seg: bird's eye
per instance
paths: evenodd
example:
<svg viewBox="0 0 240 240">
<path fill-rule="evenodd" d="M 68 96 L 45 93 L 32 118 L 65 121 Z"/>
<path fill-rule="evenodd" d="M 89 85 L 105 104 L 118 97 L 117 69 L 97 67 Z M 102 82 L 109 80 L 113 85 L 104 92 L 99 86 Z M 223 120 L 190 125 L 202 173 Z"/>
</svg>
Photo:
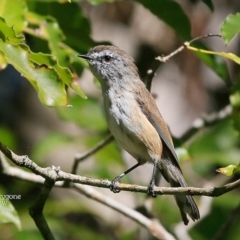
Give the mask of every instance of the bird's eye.
<svg viewBox="0 0 240 240">
<path fill-rule="evenodd" d="M 110 62 L 111 61 L 111 57 L 109 55 L 105 55 L 103 58 L 104 61 L 106 62 Z"/>
</svg>

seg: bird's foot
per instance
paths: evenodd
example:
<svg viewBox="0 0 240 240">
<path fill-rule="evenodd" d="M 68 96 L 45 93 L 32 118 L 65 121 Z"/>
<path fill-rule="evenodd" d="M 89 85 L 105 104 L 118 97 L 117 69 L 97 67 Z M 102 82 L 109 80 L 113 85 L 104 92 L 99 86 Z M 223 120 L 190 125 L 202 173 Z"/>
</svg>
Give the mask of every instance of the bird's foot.
<svg viewBox="0 0 240 240">
<path fill-rule="evenodd" d="M 147 194 L 152 197 L 155 198 L 157 197 L 157 195 L 154 191 L 154 186 L 155 186 L 154 182 L 151 181 L 148 187 Z"/>
<path fill-rule="evenodd" d="M 116 184 L 120 182 L 120 180 L 117 176 L 111 183 L 110 186 L 110 190 L 114 193 L 118 193 L 122 190 L 117 189 L 117 188 Z"/>
</svg>

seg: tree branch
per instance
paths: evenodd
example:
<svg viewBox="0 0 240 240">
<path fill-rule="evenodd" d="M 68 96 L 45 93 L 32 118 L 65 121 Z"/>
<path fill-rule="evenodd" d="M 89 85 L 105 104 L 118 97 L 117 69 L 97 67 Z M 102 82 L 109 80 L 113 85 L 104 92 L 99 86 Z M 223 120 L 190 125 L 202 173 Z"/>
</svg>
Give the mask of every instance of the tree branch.
<svg viewBox="0 0 240 240">
<path fill-rule="evenodd" d="M 89 198 L 101 203 L 132 219 L 134 221 L 138 223 L 144 227 L 154 236 L 159 239 L 170 240 L 174 240 L 175 238 L 163 228 L 161 224 L 157 221 L 148 218 L 139 212 L 122 204 L 111 198 L 110 198 L 103 194 L 88 186 L 81 185 L 79 184 L 73 183 L 68 185 L 69 188 L 72 188 L 77 191 Z M 41 184 L 45 184 L 44 179 L 40 176 L 35 175 L 34 173 L 30 173 L 26 171 L 9 165 L 4 163 L 3 173 L 8 176 L 15 177 L 19 179 L 27 181 Z M 55 182 L 55 187 L 65 188 L 65 185 L 60 182 Z M 43 207 L 40 200 L 38 200 L 40 206 L 43 210 Z M 45 228 L 41 226 L 44 232 L 49 232 Z M 45 192 L 44 186 L 41 192 Z M 44 198 L 44 196 L 38 198 Z M 45 220 L 39 220 L 41 222 Z M 0 160 L 5 160 L 1 158 Z M 48 190 L 46 189 L 46 194 Z"/>
<path fill-rule="evenodd" d="M 57 175 L 51 173 L 54 171 L 49 171 L 49 167 L 45 168 L 40 167 L 30 159 L 26 156 L 19 156 L 14 153 L 5 146 L 0 142 L 0 150 L 14 163 L 19 166 L 25 167 L 29 169 L 36 174 L 41 176 L 46 179 L 54 181 L 69 181 L 73 183 L 77 183 L 99 187 L 105 188 L 109 188 L 111 184 L 111 181 L 102 179 L 97 179 L 76 175 L 64 172 L 59 170 Z M 238 180 L 232 183 L 227 184 L 221 187 L 200 188 L 188 187 L 155 187 L 154 192 L 159 195 L 165 194 L 166 195 L 174 195 L 178 194 L 189 195 L 207 196 L 212 197 L 217 197 L 222 195 L 240 186 L 240 178 Z M 120 183 L 116 186 L 118 190 L 128 191 L 135 192 L 147 193 L 147 187 L 143 186 L 127 184 Z"/>
<path fill-rule="evenodd" d="M 152 83 L 153 77 L 154 77 L 157 70 L 161 64 L 166 62 L 171 58 L 182 51 L 188 46 L 194 42 L 204 38 L 213 37 L 221 37 L 221 35 L 219 34 L 212 34 L 210 33 L 205 35 L 197 37 L 189 41 L 184 42 L 180 47 L 166 56 L 159 56 L 155 58 L 156 61 L 154 62 L 152 67 L 147 71 L 147 75 L 145 81 L 144 81 L 148 90 L 150 91 Z"/>
<path fill-rule="evenodd" d="M 181 46 L 177 49 L 169 54 L 169 55 L 161 57 L 162 56 L 156 57 L 156 61 L 157 60 L 164 63 L 165 62 L 167 61 L 172 57 L 180 52 L 188 46 L 194 42 L 204 38 L 213 37 L 221 37 L 221 35 L 219 34 L 212 34 L 211 33 L 201 36 L 195 38 L 189 41 L 184 42 L 182 46 Z"/>
<path fill-rule="evenodd" d="M 138 223 L 144 227 L 154 236 L 158 239 L 170 240 L 174 240 L 175 238 L 163 228 L 161 224 L 148 218 L 139 212 L 124 205 L 118 202 L 113 199 L 106 196 L 99 192 L 98 192 L 92 188 L 83 185 L 75 184 L 74 183 L 73 188 L 84 195 L 89 198 L 97 201 L 119 212 L 128 217 L 134 221 Z"/>
<path fill-rule="evenodd" d="M 44 206 L 48 198 L 49 194 L 51 190 L 54 185 L 54 181 L 46 179 L 42 187 L 40 194 L 37 199 L 33 206 L 29 208 L 29 213 L 30 215 L 33 219 L 35 223 L 42 235 L 45 240 L 55 240 L 55 239 L 51 231 L 43 214 L 43 212 Z M 52 169 L 50 175 L 52 175 L 56 174 L 56 170 Z"/>
</svg>

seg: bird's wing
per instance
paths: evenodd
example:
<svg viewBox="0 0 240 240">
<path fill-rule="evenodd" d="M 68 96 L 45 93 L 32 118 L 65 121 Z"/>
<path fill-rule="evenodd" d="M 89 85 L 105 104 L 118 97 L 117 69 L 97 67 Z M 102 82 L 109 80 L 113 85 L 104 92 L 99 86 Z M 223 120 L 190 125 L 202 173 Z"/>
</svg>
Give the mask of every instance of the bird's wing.
<svg viewBox="0 0 240 240">
<path fill-rule="evenodd" d="M 152 96 L 146 88 L 144 88 L 144 90 L 135 94 L 135 98 L 139 105 L 143 113 L 158 133 L 164 144 L 170 152 L 173 157 L 172 159 L 177 167 L 180 169 L 180 167 L 178 162 L 178 158 L 174 149 L 172 138 L 167 125 L 166 124 L 158 109 L 156 104 Z"/>
</svg>

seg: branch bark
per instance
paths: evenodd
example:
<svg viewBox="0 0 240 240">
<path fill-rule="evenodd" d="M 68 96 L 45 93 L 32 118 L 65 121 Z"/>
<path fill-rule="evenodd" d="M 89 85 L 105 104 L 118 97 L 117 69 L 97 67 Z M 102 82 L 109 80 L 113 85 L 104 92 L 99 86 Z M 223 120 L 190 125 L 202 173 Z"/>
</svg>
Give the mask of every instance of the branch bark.
<svg viewBox="0 0 240 240">
<path fill-rule="evenodd" d="M 36 201 L 33 206 L 29 208 L 29 213 L 30 215 L 33 219 L 36 225 L 41 233 L 43 238 L 46 240 L 55 240 L 55 239 L 52 233 L 44 216 L 43 212 L 44 206 L 48 198 L 49 194 L 51 190 L 54 185 L 54 181 L 50 180 L 45 180 L 45 181 L 41 189 L 40 195 L 38 197 Z M 52 171 L 51 175 L 55 173 L 54 172 L 56 173 L 54 169 L 52 169 Z"/>
<path fill-rule="evenodd" d="M 107 196 L 88 186 L 81 185 L 76 183 L 70 183 L 67 187 L 79 192 L 87 197 L 103 204 L 130 218 L 131 219 L 144 227 L 154 236 L 158 239 L 167 240 L 176 240 L 173 236 L 165 230 L 163 226 L 157 221 L 153 219 L 148 218 L 139 212 L 133 209 L 128 207 L 121 203 Z M 33 173 L 28 172 L 19 168 L 10 166 L 2 157 L 2 169 L 4 174 L 8 176 L 17 178 L 23 180 L 36 183 L 43 184 L 40 196 L 35 204 L 31 209 L 30 213 L 34 220 L 37 226 L 44 234 L 42 234 L 44 238 L 52 240 L 51 232 L 49 229 L 44 217 L 42 213 L 45 202 L 50 191 L 52 186 L 53 181 L 49 180 L 44 181 L 44 178 Z M 58 181 L 60 182 L 55 182 L 55 187 L 60 187 L 65 188 L 66 186 L 64 182 Z M 54 171 L 51 175 L 55 175 Z"/>
<path fill-rule="evenodd" d="M 78 183 L 86 185 L 89 185 L 97 187 L 108 188 L 110 187 L 111 181 L 104 179 L 96 179 L 72 174 L 59 170 L 57 175 L 51 173 L 54 171 L 49 171 L 49 167 L 45 168 L 40 167 L 35 163 L 27 156 L 19 156 L 14 153 L 0 142 L 0 150 L 14 163 L 19 166 L 28 168 L 30 170 L 34 173 L 41 176 L 46 179 L 52 180 L 56 182 L 59 181 L 68 181 L 74 183 Z M 201 188 L 189 187 L 180 187 L 176 188 L 170 187 L 155 187 L 154 192 L 159 195 L 165 194 L 166 195 L 174 195 L 178 194 L 189 195 L 216 197 L 220 196 L 240 186 L 240 178 L 236 181 L 220 187 Z M 143 186 L 128 184 L 119 183 L 117 186 L 117 190 L 136 192 L 147 193 L 147 187 Z"/>
</svg>

